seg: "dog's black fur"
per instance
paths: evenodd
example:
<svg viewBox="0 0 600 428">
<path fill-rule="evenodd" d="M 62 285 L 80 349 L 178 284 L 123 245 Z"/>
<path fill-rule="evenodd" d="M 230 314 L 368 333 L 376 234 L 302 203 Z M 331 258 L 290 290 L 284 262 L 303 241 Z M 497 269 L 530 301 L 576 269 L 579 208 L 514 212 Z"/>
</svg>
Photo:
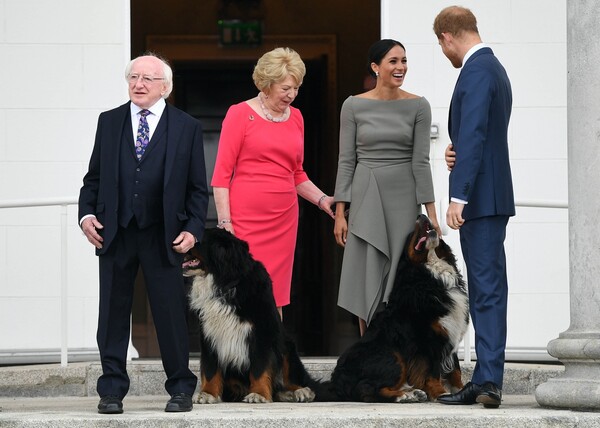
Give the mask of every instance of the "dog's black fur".
<svg viewBox="0 0 600 428">
<path fill-rule="evenodd" d="M 193 279 L 190 295 L 190 306 L 198 314 L 200 322 L 201 372 L 201 390 L 196 400 L 200 404 L 227 401 L 263 402 L 282 401 L 311 402 L 315 396 L 313 392 L 307 385 L 314 383 L 303 366 L 292 340 L 286 337 L 273 295 L 271 280 L 263 264 L 253 259 L 247 243 L 222 229 L 206 229 L 201 243 L 191 250 L 184 263 L 184 275 Z"/>
<path fill-rule="evenodd" d="M 448 245 L 440 239 L 426 216 L 420 215 L 417 219 L 414 231 L 408 236 L 397 271 L 394 286 L 385 309 L 375 315 L 364 336 L 341 355 L 329 381 L 316 388 L 316 401 L 408 402 L 434 400 L 443 393 L 459 391 L 463 385 L 456 351 L 468 327 L 468 301 L 463 280 L 456 266 L 456 260 Z"/>
</svg>

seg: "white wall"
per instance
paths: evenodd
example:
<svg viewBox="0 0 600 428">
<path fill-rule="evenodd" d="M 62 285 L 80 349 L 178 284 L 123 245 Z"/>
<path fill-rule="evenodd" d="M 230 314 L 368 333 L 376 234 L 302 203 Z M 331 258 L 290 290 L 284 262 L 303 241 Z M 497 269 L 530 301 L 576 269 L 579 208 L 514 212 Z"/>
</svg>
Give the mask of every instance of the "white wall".
<svg viewBox="0 0 600 428">
<path fill-rule="evenodd" d="M 566 54 L 566 0 L 466 0 L 459 2 L 436 0 L 417 2 L 406 0 L 382 0 L 382 38 L 394 38 L 406 45 L 409 68 L 404 89 L 425 96 L 432 104 L 433 122 L 440 124 L 440 137 L 432 149 L 437 199 L 447 198 L 447 175 L 442 154 L 449 141 L 447 129 L 448 106 L 459 70 L 454 69 L 442 53 L 432 29 L 434 17 L 445 7 L 456 4 L 470 8 L 477 17 L 480 34 L 484 42 L 490 45 L 507 70 L 513 88 L 513 109 L 509 133 L 511 161 L 516 200 L 567 201 L 567 125 L 566 102 L 567 75 Z M 509 223 L 506 245 L 509 281 L 509 305 L 507 359 L 550 359 L 545 345 L 569 327 L 568 212 L 564 209 L 533 208 L 517 207 L 517 214 Z M 460 255 L 458 233 L 449 229 L 447 240 Z"/>
<path fill-rule="evenodd" d="M 56 3 L 45 0 L 0 0 L 0 79 L 4 93 L 0 100 L 0 203 L 15 200 L 77 196 L 92 146 L 98 113 L 126 101 L 126 87 L 122 74 L 130 53 L 129 2 L 121 0 L 62 0 Z M 511 156 L 517 199 L 567 200 L 566 87 L 566 0 L 466 0 L 459 3 L 472 9 L 478 18 L 480 31 L 507 69 L 513 85 L 514 106 L 510 132 Z M 60 343 L 60 208 L 0 209 L 0 364 L 19 354 L 19 361 L 46 348 L 56 360 Z M 568 328 L 569 318 L 567 212 L 563 210 L 518 208 L 516 217 L 510 222 L 506 244 L 509 270 L 509 355 L 539 358 L 549 341 Z M 433 120 L 440 125 L 440 138 L 432 148 L 437 199 L 445 198 L 448 174 L 443 164 L 443 151 L 447 143 L 447 108 L 458 71 L 453 69 L 441 52 L 431 28 L 435 14 L 452 2 L 437 0 L 418 2 L 406 0 L 382 0 L 382 36 L 395 38 L 406 44 L 410 66 L 405 89 L 426 96 L 433 107 Z M 69 288 L 68 348 L 94 350 L 97 315 L 97 259 L 76 225 L 76 206 L 68 210 Z M 456 232 L 450 231 L 447 240 L 460 253 Z"/>
<path fill-rule="evenodd" d="M 50 198 L 76 198 L 92 148 L 98 114 L 123 102 L 128 98 L 123 73 L 130 51 L 129 1 L 119 0 L 64 0 L 52 2 L 44 0 L 0 0 L 0 79 L 3 93 L 0 99 L 0 202 Z M 60 207 L 0 209 L 0 363 L 7 362 L 17 354 L 21 360 L 46 348 L 55 358 L 61 344 L 60 325 Z M 70 348 L 94 350 L 97 319 L 98 269 L 92 247 L 78 229 L 76 205 L 68 208 L 68 247 L 70 264 L 68 278 L 68 344 Z"/>
</svg>

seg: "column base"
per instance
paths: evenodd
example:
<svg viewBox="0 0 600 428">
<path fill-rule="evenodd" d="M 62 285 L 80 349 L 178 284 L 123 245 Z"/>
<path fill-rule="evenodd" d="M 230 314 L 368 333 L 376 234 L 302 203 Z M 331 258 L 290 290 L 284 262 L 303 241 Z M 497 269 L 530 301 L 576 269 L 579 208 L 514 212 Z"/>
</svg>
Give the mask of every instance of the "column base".
<svg viewBox="0 0 600 428">
<path fill-rule="evenodd" d="M 600 338 L 600 334 L 590 337 L 587 333 L 584 338 L 580 335 L 576 338 L 561 338 L 551 341 L 548 346 L 548 352 L 553 356 L 559 359 L 565 366 L 565 372 L 561 376 L 551 379 L 537 387 L 535 397 L 540 406 L 554 408 L 584 410 L 600 410 Z"/>
</svg>

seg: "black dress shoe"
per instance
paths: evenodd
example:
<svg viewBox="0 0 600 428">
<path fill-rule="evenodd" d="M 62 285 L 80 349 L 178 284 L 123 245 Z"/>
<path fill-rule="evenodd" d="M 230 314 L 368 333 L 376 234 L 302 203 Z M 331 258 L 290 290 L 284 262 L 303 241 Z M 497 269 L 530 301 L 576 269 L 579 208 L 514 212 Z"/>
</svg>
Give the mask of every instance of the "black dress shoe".
<svg viewBox="0 0 600 428">
<path fill-rule="evenodd" d="M 123 413 L 123 407 L 122 400 L 115 396 L 106 396 L 101 398 L 98 407 L 98 413 L 105 414 L 119 414 Z"/>
<path fill-rule="evenodd" d="M 481 387 L 479 394 L 476 399 L 477 402 L 482 404 L 486 408 L 498 408 L 501 403 L 502 393 L 500 389 L 492 382 L 485 382 Z"/>
<path fill-rule="evenodd" d="M 168 402 L 165 409 L 165 412 L 187 412 L 191 411 L 193 407 L 192 398 L 190 395 L 183 393 L 177 393 L 172 395 L 171 399 Z"/>
<path fill-rule="evenodd" d="M 460 391 L 454 394 L 448 394 L 440 395 L 437 399 L 438 403 L 453 405 L 471 405 L 476 403 L 476 400 L 480 393 L 480 386 L 469 381 Z"/>
</svg>

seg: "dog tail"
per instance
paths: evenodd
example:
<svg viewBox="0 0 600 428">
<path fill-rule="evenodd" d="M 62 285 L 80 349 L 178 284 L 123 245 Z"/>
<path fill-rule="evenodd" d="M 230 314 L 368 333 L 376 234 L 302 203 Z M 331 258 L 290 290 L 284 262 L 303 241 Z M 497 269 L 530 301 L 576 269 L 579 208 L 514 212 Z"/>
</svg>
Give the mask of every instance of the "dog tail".
<svg viewBox="0 0 600 428">
<path fill-rule="evenodd" d="M 314 402 L 332 402 L 347 401 L 337 393 L 333 383 L 329 380 L 327 381 L 316 381 L 314 385 L 311 386 L 311 388 L 315 394 Z"/>
<path fill-rule="evenodd" d="M 318 382 L 310 376 L 300 358 L 297 351 L 294 341 L 286 335 L 284 342 L 285 352 L 288 368 L 287 370 L 289 383 L 304 386 L 308 386 L 312 388 L 313 385 Z"/>
</svg>

